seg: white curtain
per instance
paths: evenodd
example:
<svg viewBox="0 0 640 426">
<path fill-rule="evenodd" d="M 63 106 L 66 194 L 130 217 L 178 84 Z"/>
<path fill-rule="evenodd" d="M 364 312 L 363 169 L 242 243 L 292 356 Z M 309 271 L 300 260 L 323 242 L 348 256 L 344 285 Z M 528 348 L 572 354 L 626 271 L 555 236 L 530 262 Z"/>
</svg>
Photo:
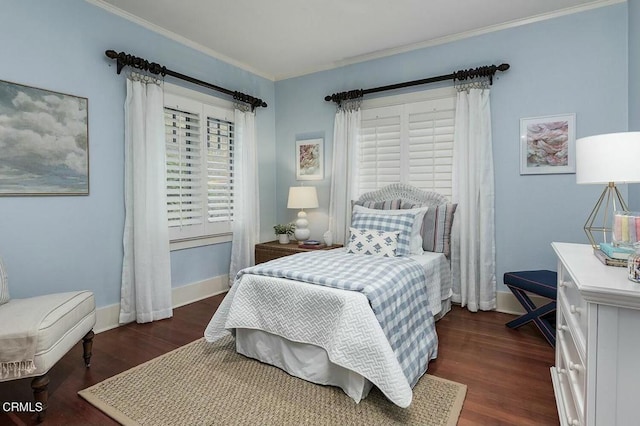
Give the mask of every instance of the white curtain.
<svg viewBox="0 0 640 426">
<path fill-rule="evenodd" d="M 453 293 L 453 301 L 467 307 L 471 311 L 496 309 L 495 237 L 494 232 L 494 185 L 490 101 L 490 89 L 471 88 L 459 91 L 457 97 L 454 138 L 453 169 L 453 202 L 458 203 L 453 231 L 452 262 L 460 264 L 460 269 L 454 273 Z"/>
<path fill-rule="evenodd" d="M 334 124 L 332 172 L 329 213 L 329 230 L 332 234 L 334 243 L 344 244 L 347 238 L 349 226 L 351 222 L 351 201 L 354 196 L 354 192 L 357 187 L 357 161 L 355 161 L 357 153 L 357 145 L 361 116 L 359 106 L 352 108 L 341 108 L 337 111 Z"/>
<path fill-rule="evenodd" d="M 255 114 L 251 112 L 245 112 L 235 109 L 234 170 L 234 214 L 232 227 L 233 235 L 229 279 L 231 286 L 238 271 L 255 264 L 254 247 L 258 241 L 260 229 L 259 224 L 260 219 L 259 204 L 259 186 L 256 131 L 255 126 Z"/>
<path fill-rule="evenodd" d="M 125 103 L 125 220 L 123 240 L 124 252 L 119 323 L 127 323 L 132 321 L 147 322 L 172 317 L 170 256 L 166 196 L 166 172 L 163 100 L 163 92 L 158 83 L 141 76 L 132 75 L 127 80 L 127 95 Z"/>
</svg>

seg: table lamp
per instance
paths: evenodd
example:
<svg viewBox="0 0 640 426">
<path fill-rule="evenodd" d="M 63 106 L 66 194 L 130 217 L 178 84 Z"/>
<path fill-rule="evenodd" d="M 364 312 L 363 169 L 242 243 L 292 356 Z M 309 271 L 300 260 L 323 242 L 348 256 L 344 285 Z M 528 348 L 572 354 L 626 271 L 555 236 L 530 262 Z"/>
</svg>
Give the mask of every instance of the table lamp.
<svg viewBox="0 0 640 426">
<path fill-rule="evenodd" d="M 576 144 L 576 183 L 581 184 L 599 184 L 606 185 L 592 212 L 583 227 L 593 248 L 599 248 L 593 232 L 602 232 L 604 242 L 607 242 L 607 234 L 612 232 L 612 223 L 615 211 L 628 211 L 628 207 L 615 183 L 633 183 L 640 182 L 640 132 L 623 132 L 598 135 L 577 139 Z M 596 224 L 597 220 L 601 225 Z"/>
<path fill-rule="evenodd" d="M 316 208 L 319 206 L 316 188 L 309 186 L 298 186 L 296 187 L 290 187 L 289 192 L 287 208 L 296 209 L 301 209 L 295 223 L 296 227 L 294 232 L 294 236 L 297 241 L 304 241 L 308 239 L 310 235 L 310 231 L 308 227 L 307 213 L 303 210 L 306 208 Z"/>
</svg>

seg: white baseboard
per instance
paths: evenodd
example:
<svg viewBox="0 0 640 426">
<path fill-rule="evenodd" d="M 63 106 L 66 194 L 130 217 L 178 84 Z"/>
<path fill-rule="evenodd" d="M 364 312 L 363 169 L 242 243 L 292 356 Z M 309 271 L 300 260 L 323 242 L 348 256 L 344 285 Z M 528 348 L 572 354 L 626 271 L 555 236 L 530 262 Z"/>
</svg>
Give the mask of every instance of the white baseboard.
<svg viewBox="0 0 640 426">
<path fill-rule="evenodd" d="M 202 281 L 185 285 L 186 286 L 177 287 L 172 289 L 172 297 L 173 309 L 182 306 L 201 300 L 205 298 L 225 292 L 229 290 L 228 275 L 215 277 Z"/>
<path fill-rule="evenodd" d="M 511 292 L 497 292 L 497 303 L 496 311 L 516 315 L 521 315 L 525 313 L 525 311 L 522 306 Z M 536 306 L 540 306 L 549 303 L 549 299 L 533 294 L 527 293 Z"/>
<path fill-rule="evenodd" d="M 115 328 L 119 326 L 119 320 L 120 304 L 113 304 L 107 306 L 96 308 L 96 323 L 93 330 L 95 333 L 99 333 Z"/>
<path fill-rule="evenodd" d="M 172 304 L 174 309 L 224 292 L 229 289 L 228 280 L 228 276 L 224 275 L 178 287 L 172 288 Z M 101 307 L 96 309 L 96 324 L 93 332 L 98 333 L 112 329 L 120 326 L 119 321 L 120 303 Z"/>
</svg>

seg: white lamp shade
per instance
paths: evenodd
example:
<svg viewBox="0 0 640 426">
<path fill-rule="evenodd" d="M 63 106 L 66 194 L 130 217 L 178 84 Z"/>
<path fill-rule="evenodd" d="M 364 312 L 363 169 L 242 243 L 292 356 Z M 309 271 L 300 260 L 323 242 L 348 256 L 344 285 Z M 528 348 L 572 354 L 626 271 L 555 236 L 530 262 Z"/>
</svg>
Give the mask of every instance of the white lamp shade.
<svg viewBox="0 0 640 426">
<path fill-rule="evenodd" d="M 317 208 L 319 205 L 317 196 L 317 192 L 315 187 L 307 186 L 298 186 L 296 187 L 290 187 L 289 192 L 287 208 L 297 208 L 301 209 L 308 208 Z"/>
<path fill-rule="evenodd" d="M 640 182 L 640 132 L 627 132 L 625 133 L 612 133 L 593 136 L 577 139 L 576 144 L 576 183 L 581 184 L 592 184 L 625 183 Z"/>
</svg>

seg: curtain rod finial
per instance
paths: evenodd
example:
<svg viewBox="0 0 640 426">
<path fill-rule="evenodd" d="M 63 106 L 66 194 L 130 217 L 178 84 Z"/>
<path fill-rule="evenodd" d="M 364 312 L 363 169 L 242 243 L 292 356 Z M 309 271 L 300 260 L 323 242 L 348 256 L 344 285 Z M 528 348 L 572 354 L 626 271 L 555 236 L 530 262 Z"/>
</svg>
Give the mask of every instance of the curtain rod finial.
<svg viewBox="0 0 640 426">
<path fill-rule="evenodd" d="M 116 59 L 118 55 L 118 53 L 113 50 L 106 50 L 105 53 L 106 56 L 112 59 Z"/>
<path fill-rule="evenodd" d="M 510 67 L 510 65 L 506 63 L 504 63 L 500 65 L 496 68 L 500 71 L 505 71 L 509 69 Z"/>
</svg>

